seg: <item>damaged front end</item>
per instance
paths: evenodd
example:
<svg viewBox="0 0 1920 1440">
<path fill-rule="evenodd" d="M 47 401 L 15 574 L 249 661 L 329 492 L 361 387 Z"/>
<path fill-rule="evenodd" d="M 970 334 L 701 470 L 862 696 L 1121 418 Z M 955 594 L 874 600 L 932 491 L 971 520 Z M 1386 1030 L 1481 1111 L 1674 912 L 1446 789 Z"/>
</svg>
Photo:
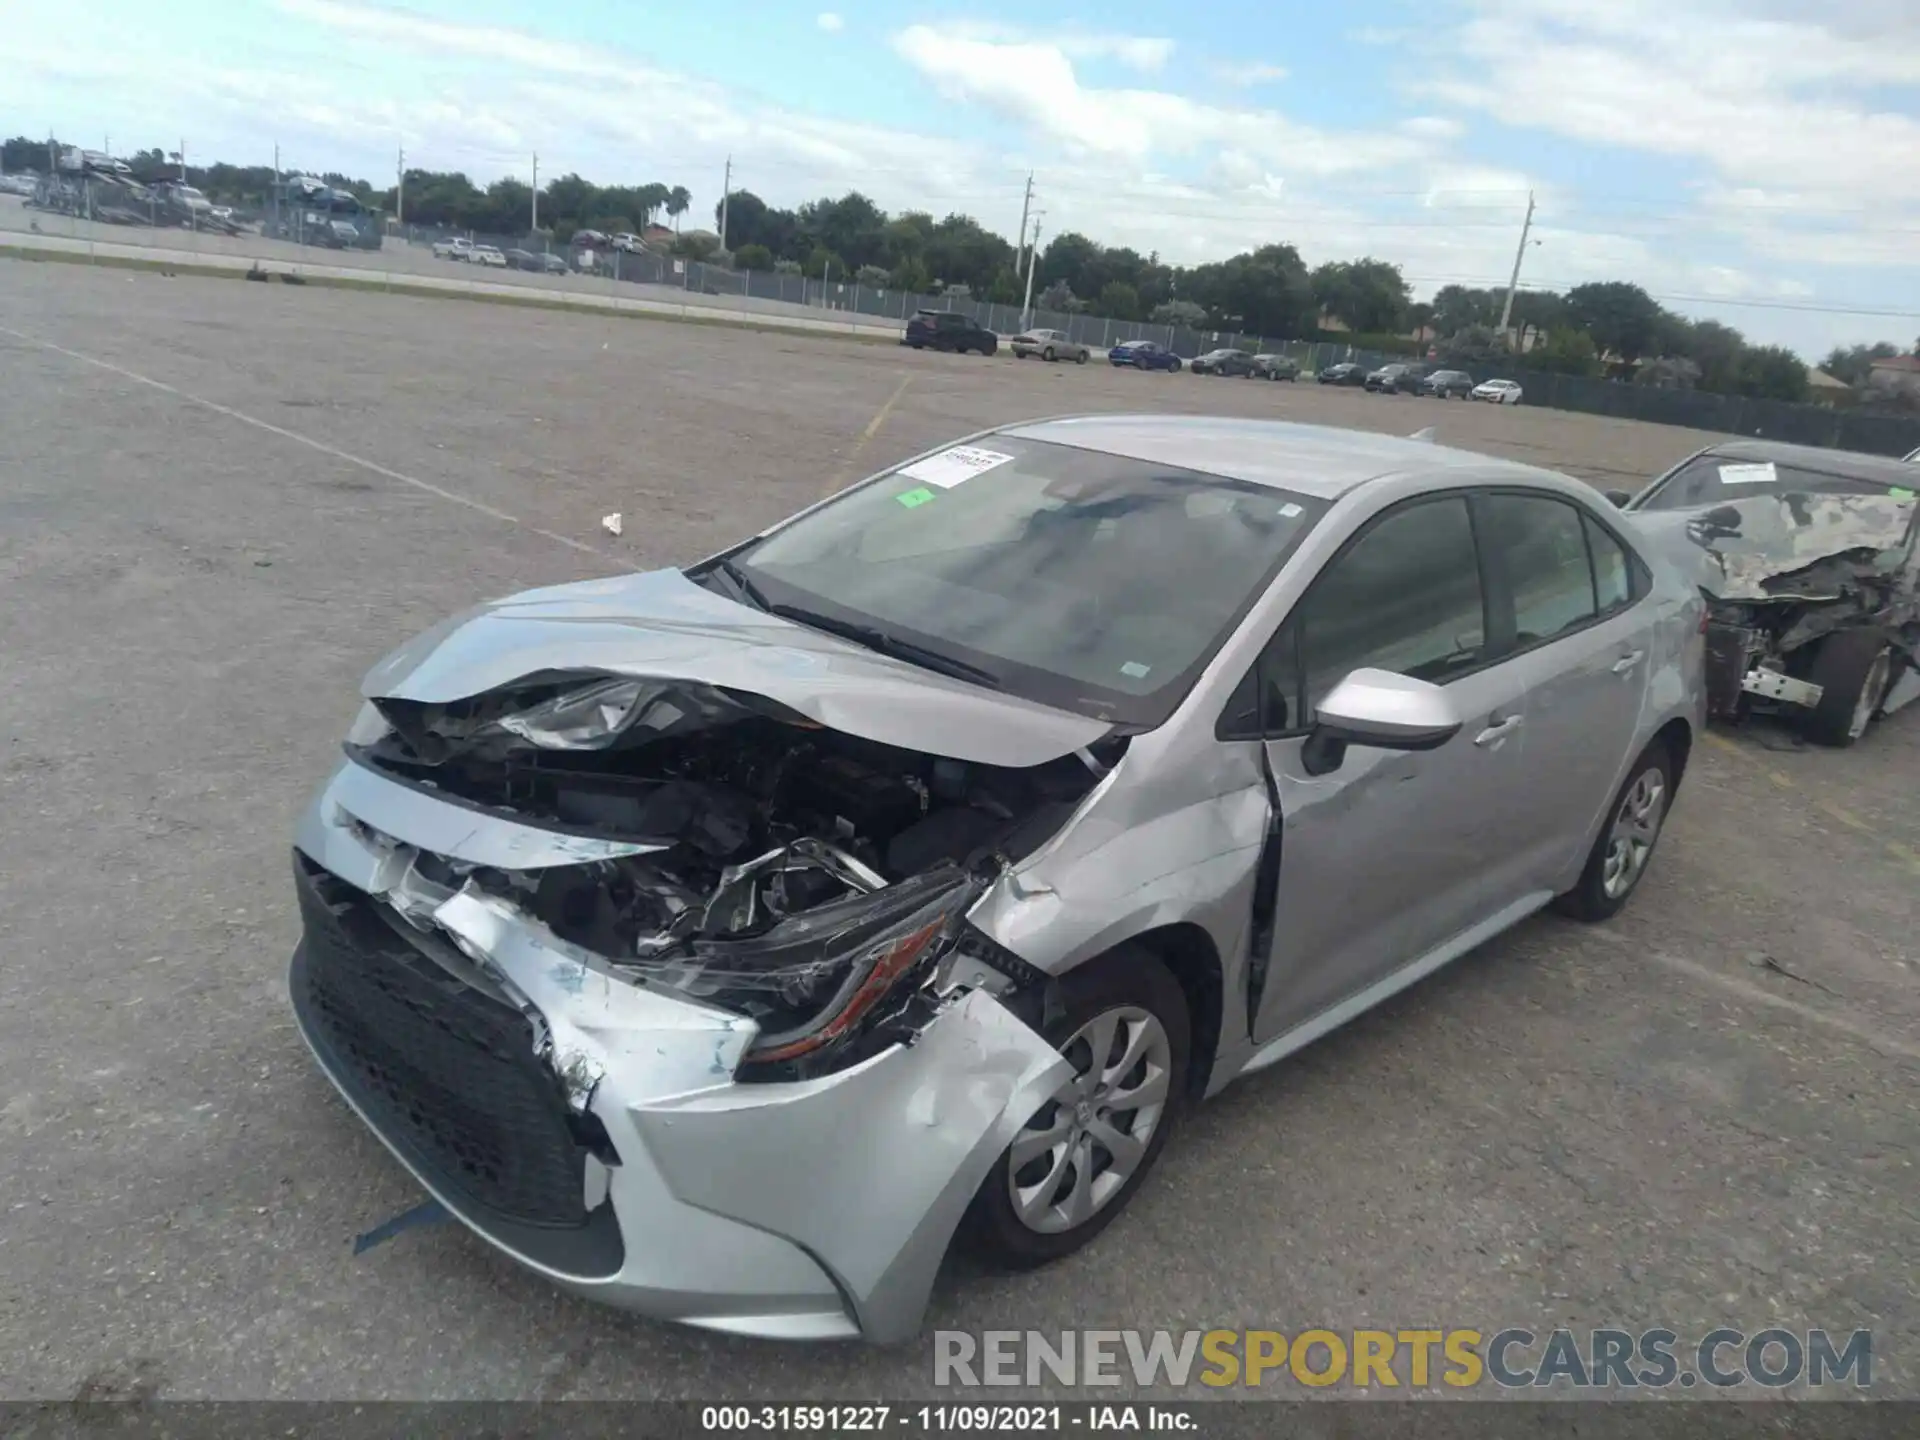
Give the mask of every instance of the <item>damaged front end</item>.
<svg viewBox="0 0 1920 1440">
<path fill-rule="evenodd" d="M 1819 642 L 1838 632 L 1868 628 L 1881 632 L 1910 666 L 1920 637 L 1920 592 L 1916 588 L 1913 551 L 1914 501 L 1890 496 L 1790 493 L 1754 497 L 1690 512 L 1638 512 L 1635 517 L 1691 573 L 1708 600 L 1707 683 L 1710 714 L 1719 719 L 1740 719 L 1755 702 L 1810 708 L 1820 704 L 1823 688 L 1809 677 Z"/>
<path fill-rule="evenodd" d="M 989 1165 L 1065 1074 L 1065 1063 L 1024 1020 L 1041 976 L 973 929 L 965 917 L 1013 863 L 1052 837 L 1092 790 L 1106 764 L 1087 747 L 1026 767 L 956 759 L 831 729 L 767 696 L 683 679 L 553 670 L 455 700 L 376 696 L 353 725 L 343 762 L 300 825 L 295 863 L 307 926 L 292 977 L 296 1014 L 323 1067 L 370 1126 L 449 1208 L 501 1249 L 573 1289 L 652 1314 L 745 1333 L 897 1339 L 912 1334 L 953 1228 Z"/>
</svg>

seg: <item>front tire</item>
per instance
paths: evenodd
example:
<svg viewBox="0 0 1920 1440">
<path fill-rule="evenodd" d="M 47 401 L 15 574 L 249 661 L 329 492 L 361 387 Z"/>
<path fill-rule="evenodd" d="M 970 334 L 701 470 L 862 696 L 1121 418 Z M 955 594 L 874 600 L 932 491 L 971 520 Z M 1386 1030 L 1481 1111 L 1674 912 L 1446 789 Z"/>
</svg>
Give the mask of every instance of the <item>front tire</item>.
<svg viewBox="0 0 1920 1440">
<path fill-rule="evenodd" d="M 1834 632 L 1820 642 L 1807 678 L 1823 688 L 1821 700 L 1805 717 L 1801 726 L 1807 738 L 1821 745 L 1839 748 L 1849 747 L 1861 739 L 1884 699 L 1894 677 L 1894 656 L 1886 633 L 1876 628 Z"/>
<path fill-rule="evenodd" d="M 1059 1007 L 1044 1034 L 1070 1061 L 1076 1073 L 1033 1115 L 984 1179 L 962 1224 L 961 1239 L 971 1252 L 1002 1268 L 1029 1269 L 1062 1258 L 1092 1241 L 1129 1203 L 1156 1161 L 1182 1110 L 1190 1044 L 1190 1023 L 1184 992 L 1165 966 L 1144 947 L 1125 944 L 1058 981 Z"/>
<path fill-rule="evenodd" d="M 1575 887 L 1553 901 L 1554 908 L 1568 917 L 1591 923 L 1610 919 L 1626 905 L 1643 877 L 1661 833 L 1674 789 L 1673 763 L 1665 742 L 1656 738 L 1637 758 L 1608 810 L 1608 817 Z"/>
<path fill-rule="evenodd" d="M 1047 347 L 1042 353 L 1042 359 L 1050 363 L 1056 360 L 1056 351 L 1051 347 Z"/>
<path fill-rule="evenodd" d="M 1076 363 L 1084 365 L 1088 362 L 1089 356 L 1089 352 L 1083 349 L 1076 356 Z"/>
</svg>

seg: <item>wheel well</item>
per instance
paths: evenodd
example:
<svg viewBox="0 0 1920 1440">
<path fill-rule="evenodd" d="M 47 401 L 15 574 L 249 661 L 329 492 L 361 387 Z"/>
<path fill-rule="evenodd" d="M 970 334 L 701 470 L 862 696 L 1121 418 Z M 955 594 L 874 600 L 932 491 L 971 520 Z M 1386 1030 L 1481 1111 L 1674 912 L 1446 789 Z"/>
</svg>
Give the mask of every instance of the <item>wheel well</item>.
<svg viewBox="0 0 1920 1440">
<path fill-rule="evenodd" d="M 1664 743 L 1672 760 L 1674 789 L 1676 794 L 1687 766 L 1693 739 L 1691 726 L 1686 720 L 1676 718 L 1666 723 L 1654 738 Z"/>
<path fill-rule="evenodd" d="M 1223 978 L 1220 956 L 1207 932 L 1196 924 L 1181 923 L 1150 930 L 1133 937 L 1132 942 L 1148 948 L 1164 964 L 1183 989 L 1188 1006 L 1190 1029 L 1188 1088 L 1193 1098 L 1203 1095 L 1211 1074 L 1220 1036 L 1222 1014 Z"/>
</svg>

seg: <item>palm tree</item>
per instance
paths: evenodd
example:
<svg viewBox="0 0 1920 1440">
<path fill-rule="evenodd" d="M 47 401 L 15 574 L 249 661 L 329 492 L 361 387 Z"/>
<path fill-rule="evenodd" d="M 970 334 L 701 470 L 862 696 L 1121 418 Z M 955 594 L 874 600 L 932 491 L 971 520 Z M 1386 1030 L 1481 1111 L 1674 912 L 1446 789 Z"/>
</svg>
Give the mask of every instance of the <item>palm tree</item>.
<svg viewBox="0 0 1920 1440">
<path fill-rule="evenodd" d="M 690 208 L 691 196 L 686 187 L 676 185 L 670 190 L 665 206 L 668 215 L 673 219 L 675 234 L 680 233 L 679 217 Z"/>
</svg>

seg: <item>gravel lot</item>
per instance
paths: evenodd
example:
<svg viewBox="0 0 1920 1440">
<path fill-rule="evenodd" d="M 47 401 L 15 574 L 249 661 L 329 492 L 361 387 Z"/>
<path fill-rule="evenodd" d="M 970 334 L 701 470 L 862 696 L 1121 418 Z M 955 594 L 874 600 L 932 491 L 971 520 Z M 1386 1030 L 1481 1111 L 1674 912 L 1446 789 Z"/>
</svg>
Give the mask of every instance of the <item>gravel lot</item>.
<svg viewBox="0 0 1920 1440">
<path fill-rule="evenodd" d="M 356 1258 L 352 1240 L 419 1201 L 419 1192 L 320 1079 L 291 1026 L 282 977 L 296 928 L 286 858 L 293 819 L 354 711 L 358 677 L 386 647 L 462 605 L 528 586 L 695 558 L 860 475 L 978 425 L 1047 413 L 1145 407 L 1278 415 L 1396 432 L 1434 423 L 1443 440 L 1630 487 L 1700 444 L 1701 435 L 1590 416 L 904 351 L 892 347 L 448 302 L 0 261 L 0 744 L 0 932 L 8 952 L 0 1011 L 0 1397 L 914 1397 L 931 1393 L 931 1340 L 896 1351 L 738 1342 L 629 1318 L 561 1297 L 450 1224 L 408 1231 Z M 1913 898 L 1920 875 L 1920 712 L 1907 711 L 1848 752 L 1801 749 L 1763 727 L 1699 744 L 1662 854 L 1631 909 L 1604 929 L 1539 918 L 1197 1113 L 1140 1199 L 1092 1250 L 1047 1271 L 1012 1279 L 956 1270 L 940 1286 L 928 1328 L 1590 1326 L 1873 1328 L 1878 1391 L 1919 1397 L 1920 1010 Z"/>
</svg>

